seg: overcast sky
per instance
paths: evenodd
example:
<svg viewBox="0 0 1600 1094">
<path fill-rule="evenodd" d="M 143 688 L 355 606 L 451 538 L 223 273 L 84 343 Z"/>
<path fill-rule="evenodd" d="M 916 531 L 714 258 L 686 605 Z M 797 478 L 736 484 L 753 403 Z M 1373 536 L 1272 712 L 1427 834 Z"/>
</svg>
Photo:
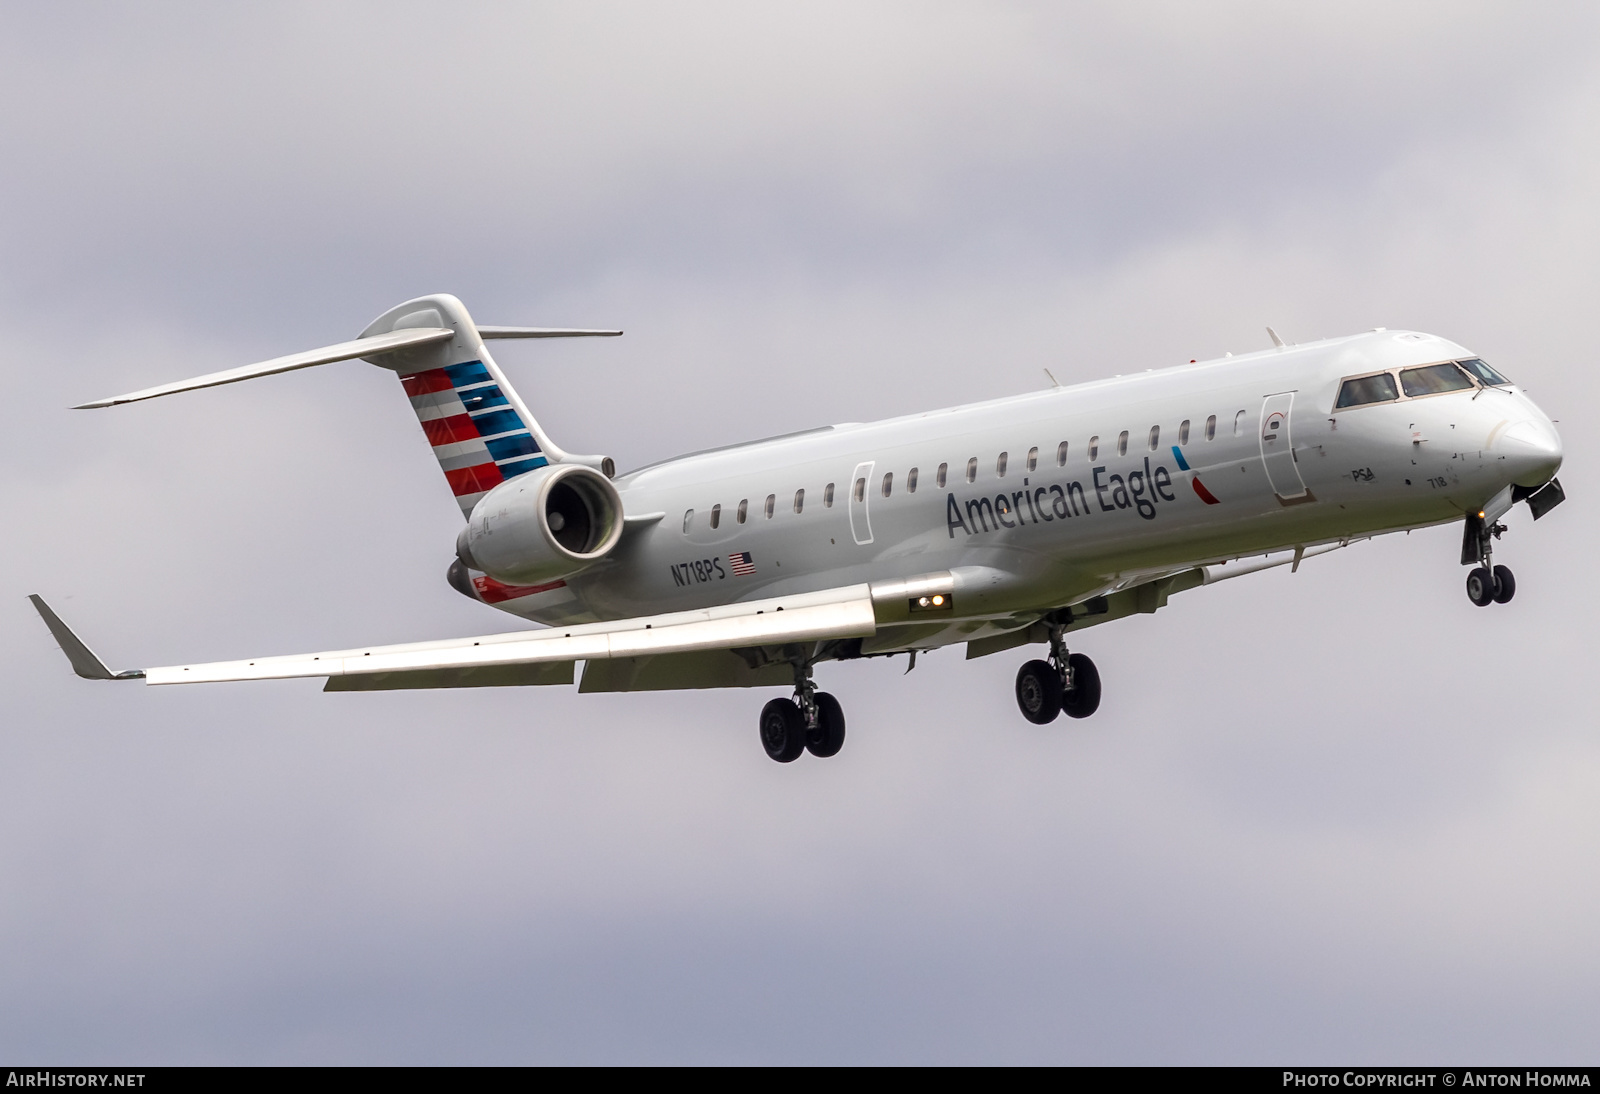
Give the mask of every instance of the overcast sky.
<svg viewBox="0 0 1600 1094">
<path fill-rule="evenodd" d="M 1592 677 L 1597 635 L 1594 315 L 1600 296 L 1600 16 L 1590 4 L 1383 3 L 1327 5 L 680 4 L 670 5 L 0 5 L 0 359 L 17 409 L 5 434 L 0 763 L 0 1058 L 32 1062 L 1594 1062 L 1600 1041 L 1600 766 Z M 1181 594 L 1165 610 L 1084 633 L 1107 692 L 1093 720 L 1029 726 L 1010 695 L 1021 653 L 823 666 L 817 678 L 846 705 L 851 737 L 839 758 L 777 766 L 758 747 L 759 691 L 579 696 L 567 688 L 325 696 L 314 681 L 161 689 L 78 681 L 23 597 L 42 592 L 116 668 L 463 635 L 507 626 L 444 585 L 459 516 L 393 376 L 357 361 L 105 412 L 68 412 L 72 403 L 347 339 L 397 301 L 438 290 L 458 294 L 482 323 L 626 327 L 619 341 L 507 345 L 499 359 L 557 441 L 631 466 L 712 444 L 1010 394 L 1067 382 L 1263 347 L 1269 322 L 1292 341 L 1383 327 L 1429 330 L 1481 352 L 1562 423 L 1569 502 L 1535 526 L 1520 506 L 1495 556 L 1518 573 L 1517 600 L 1485 611 L 1466 601 L 1455 527 L 1384 538 L 1284 571 Z"/>
</svg>

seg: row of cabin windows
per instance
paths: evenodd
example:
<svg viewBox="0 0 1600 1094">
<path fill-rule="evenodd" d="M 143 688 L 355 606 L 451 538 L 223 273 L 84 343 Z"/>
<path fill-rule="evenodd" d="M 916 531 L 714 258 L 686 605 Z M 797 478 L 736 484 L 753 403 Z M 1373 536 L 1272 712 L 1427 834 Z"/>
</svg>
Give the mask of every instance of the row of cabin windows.
<svg viewBox="0 0 1600 1094">
<path fill-rule="evenodd" d="M 1203 436 L 1206 441 L 1215 440 L 1218 421 L 1217 415 L 1209 415 L 1204 424 Z M 919 482 L 919 468 L 913 467 L 906 474 L 904 487 L 907 493 L 915 493 Z M 884 499 L 893 495 L 894 473 L 889 472 L 882 476 L 879 491 Z M 965 481 L 970 484 L 977 480 L 979 464 L 978 457 L 970 457 L 966 464 Z M 868 485 L 866 477 L 855 480 L 852 491 L 855 502 L 864 502 Z M 1069 442 L 1061 441 L 1056 448 L 1056 465 L 1064 468 L 1068 462 Z M 1040 449 L 1036 446 L 1027 451 L 1026 469 L 1030 474 L 1038 469 Z M 1157 425 L 1150 427 L 1147 441 L 1149 451 L 1156 451 L 1160 445 L 1161 427 Z M 1116 438 L 1117 455 L 1127 456 L 1131 432 L 1124 430 Z M 942 489 L 947 486 L 949 463 L 940 463 L 935 474 L 936 487 Z M 1188 445 L 1191 437 L 1191 420 L 1181 421 L 1178 430 L 1179 445 Z M 736 523 L 746 523 L 749 513 L 749 499 L 741 499 L 735 511 Z M 1009 452 L 1001 452 L 996 459 L 996 477 L 1004 477 L 1008 470 Z M 1089 438 L 1087 455 L 1090 463 L 1099 458 L 1100 436 Z M 720 503 L 711 507 L 708 525 L 714 530 L 720 526 L 722 507 Z M 806 492 L 803 488 L 795 492 L 792 504 L 793 513 L 803 513 Z M 768 494 L 763 505 L 763 514 L 769 520 L 775 515 L 776 494 Z M 834 504 L 835 483 L 828 483 L 823 490 L 823 506 L 830 509 Z M 1239 436 L 1243 430 L 1246 412 L 1240 409 L 1233 418 L 1233 436 Z M 683 532 L 689 533 L 695 510 L 689 509 L 683 515 Z"/>
</svg>

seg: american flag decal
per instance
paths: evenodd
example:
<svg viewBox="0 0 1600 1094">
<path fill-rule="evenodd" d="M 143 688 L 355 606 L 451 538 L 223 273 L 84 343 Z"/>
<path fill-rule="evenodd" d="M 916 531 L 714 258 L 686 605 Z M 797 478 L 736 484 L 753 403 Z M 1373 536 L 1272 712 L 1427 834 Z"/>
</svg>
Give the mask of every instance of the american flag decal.
<svg viewBox="0 0 1600 1094">
<path fill-rule="evenodd" d="M 732 573 L 736 576 L 752 576 L 756 574 L 756 569 L 748 552 L 731 553 L 728 557 Z"/>
</svg>

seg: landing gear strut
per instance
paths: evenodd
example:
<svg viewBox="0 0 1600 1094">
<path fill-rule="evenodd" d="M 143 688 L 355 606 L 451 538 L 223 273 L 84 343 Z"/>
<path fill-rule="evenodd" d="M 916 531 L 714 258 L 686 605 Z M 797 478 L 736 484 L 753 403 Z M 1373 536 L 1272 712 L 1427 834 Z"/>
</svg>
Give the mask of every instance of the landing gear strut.
<svg viewBox="0 0 1600 1094">
<path fill-rule="evenodd" d="M 1082 654 L 1067 652 L 1060 627 L 1051 630 L 1049 660 L 1032 660 L 1021 666 L 1016 681 L 1016 697 L 1023 716 L 1035 724 L 1049 724 L 1062 712 L 1073 718 L 1087 718 L 1099 708 L 1101 685 L 1098 671 L 1091 659 Z"/>
<path fill-rule="evenodd" d="M 795 698 L 770 700 L 762 710 L 759 726 L 763 747 L 773 760 L 784 763 L 792 762 L 806 750 L 821 758 L 831 757 L 839 752 L 845 740 L 845 720 L 841 705 L 831 694 L 817 691 L 808 666 L 796 666 Z"/>
<path fill-rule="evenodd" d="M 1466 520 L 1462 551 L 1462 565 L 1477 564 L 1467 577 L 1466 585 L 1468 598 L 1477 606 L 1486 606 L 1491 603 L 1507 603 L 1513 598 L 1516 586 L 1514 575 L 1507 566 L 1492 564 L 1493 543 L 1507 530 L 1505 525 L 1497 522 L 1486 523 L 1480 515 L 1469 515 Z"/>
</svg>

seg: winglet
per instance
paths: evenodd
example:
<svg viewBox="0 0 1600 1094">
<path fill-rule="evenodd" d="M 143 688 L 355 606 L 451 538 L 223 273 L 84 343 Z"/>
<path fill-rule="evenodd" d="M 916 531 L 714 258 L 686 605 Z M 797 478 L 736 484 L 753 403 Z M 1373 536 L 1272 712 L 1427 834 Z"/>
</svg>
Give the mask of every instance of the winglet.
<svg viewBox="0 0 1600 1094">
<path fill-rule="evenodd" d="M 85 679 L 103 680 L 126 679 L 142 679 L 146 674 L 140 670 L 112 672 L 94 653 L 53 611 L 38 594 L 30 594 L 29 598 L 69 660 L 75 673 Z"/>
<path fill-rule="evenodd" d="M 1281 349 L 1286 348 L 1286 343 L 1270 325 L 1266 329 L 1275 347 Z"/>
</svg>

